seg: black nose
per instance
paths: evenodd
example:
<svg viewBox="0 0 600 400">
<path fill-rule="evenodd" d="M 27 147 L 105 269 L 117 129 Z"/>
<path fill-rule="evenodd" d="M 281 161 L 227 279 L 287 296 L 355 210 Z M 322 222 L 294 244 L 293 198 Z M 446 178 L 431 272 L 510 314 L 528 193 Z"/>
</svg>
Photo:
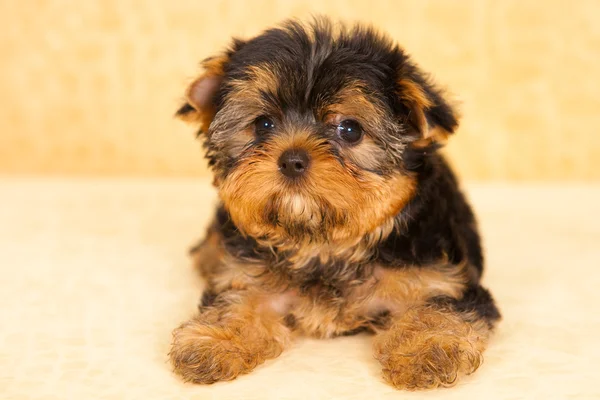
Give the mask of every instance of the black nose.
<svg viewBox="0 0 600 400">
<path fill-rule="evenodd" d="M 289 149 L 282 153 L 280 157 L 278 162 L 281 173 L 288 177 L 293 178 L 301 176 L 308 168 L 309 160 L 309 156 L 305 150 L 297 149 Z"/>
</svg>

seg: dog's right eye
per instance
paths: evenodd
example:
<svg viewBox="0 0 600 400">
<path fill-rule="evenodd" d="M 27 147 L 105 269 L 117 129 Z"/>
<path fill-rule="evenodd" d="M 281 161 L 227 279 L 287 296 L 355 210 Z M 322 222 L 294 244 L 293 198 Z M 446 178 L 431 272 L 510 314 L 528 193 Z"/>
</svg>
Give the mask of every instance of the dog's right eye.
<svg viewBox="0 0 600 400">
<path fill-rule="evenodd" d="M 261 116 L 256 119 L 254 123 L 255 127 L 255 131 L 257 135 L 260 135 L 271 131 L 274 129 L 275 125 L 272 119 L 266 116 Z"/>
<path fill-rule="evenodd" d="M 348 143 L 353 144 L 358 142 L 362 138 L 363 134 L 363 130 L 361 126 L 357 121 L 351 119 L 347 119 L 340 122 L 337 128 L 338 134 L 342 139 Z"/>
</svg>

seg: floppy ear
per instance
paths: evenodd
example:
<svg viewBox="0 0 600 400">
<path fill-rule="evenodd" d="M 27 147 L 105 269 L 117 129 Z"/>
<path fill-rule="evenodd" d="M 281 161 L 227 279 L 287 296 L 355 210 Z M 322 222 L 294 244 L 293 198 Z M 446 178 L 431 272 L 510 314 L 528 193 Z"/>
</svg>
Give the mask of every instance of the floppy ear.
<svg viewBox="0 0 600 400">
<path fill-rule="evenodd" d="M 229 60 L 229 55 L 226 54 L 206 59 L 201 63 L 204 73 L 192 82 L 186 91 L 185 98 L 186 102 L 182 105 L 176 113 L 176 116 L 187 122 L 196 123 L 200 124 L 200 130 L 206 133 L 215 115 L 216 111 L 215 97 L 223 81 L 224 75 L 224 69 Z"/>
<path fill-rule="evenodd" d="M 406 111 L 406 121 L 416 134 L 416 139 L 413 143 L 414 146 L 425 147 L 431 144 L 444 144 L 450 134 L 454 132 L 458 126 L 458 113 L 444 98 L 441 91 L 428 82 L 421 72 L 415 69 L 401 75 L 397 82 L 399 98 Z"/>
</svg>

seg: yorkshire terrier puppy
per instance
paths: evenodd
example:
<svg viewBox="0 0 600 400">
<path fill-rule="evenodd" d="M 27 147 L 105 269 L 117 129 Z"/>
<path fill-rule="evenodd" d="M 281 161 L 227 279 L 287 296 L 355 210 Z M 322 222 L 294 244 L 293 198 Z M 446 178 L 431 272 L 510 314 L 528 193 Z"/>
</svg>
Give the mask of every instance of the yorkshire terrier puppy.
<svg viewBox="0 0 600 400">
<path fill-rule="evenodd" d="M 303 24 L 291 20 L 250 40 L 235 40 L 228 50 L 201 63 L 204 71 L 188 88 L 185 102 L 176 115 L 198 126 L 221 203 L 203 241 L 191 253 L 207 283 L 198 315 L 174 330 L 170 358 L 175 371 L 186 381 L 209 383 L 234 378 L 279 355 L 298 333 L 325 338 L 365 331 L 374 332 L 374 355 L 381 365 L 385 380 L 399 389 L 420 389 L 454 385 L 458 377 L 473 373 L 482 363 L 482 353 L 500 315 L 489 292 L 480 285 L 484 261 L 474 215 L 444 158 L 436 151 L 457 128 L 458 114 L 442 93 L 399 46 L 369 27 L 338 27 L 324 19 Z"/>
</svg>

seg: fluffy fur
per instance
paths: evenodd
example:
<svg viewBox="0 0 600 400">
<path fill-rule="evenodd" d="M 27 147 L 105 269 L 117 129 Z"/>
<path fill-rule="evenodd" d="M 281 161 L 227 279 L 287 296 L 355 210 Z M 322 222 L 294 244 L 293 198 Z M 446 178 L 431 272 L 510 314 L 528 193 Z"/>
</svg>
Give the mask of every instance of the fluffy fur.
<svg viewBox="0 0 600 400">
<path fill-rule="evenodd" d="M 337 27 L 323 19 L 304 25 L 291 20 L 248 41 L 236 40 L 228 51 L 203 62 L 204 73 L 191 84 L 178 116 L 198 125 L 221 202 L 205 239 L 192 251 L 196 264 L 209 285 L 202 297 L 199 315 L 176 329 L 170 357 L 175 370 L 186 380 L 201 383 L 229 380 L 280 354 L 297 333 L 326 338 L 368 330 L 375 333 L 375 354 L 386 380 L 397 388 L 418 389 L 452 385 L 461 375 L 473 373 L 482 362 L 482 353 L 499 314 L 488 291 L 480 286 L 483 258 L 474 215 L 458 187 L 456 179 L 437 150 L 457 128 L 458 117 L 453 107 L 400 47 L 370 27 Z M 306 163 L 296 165 L 302 172 L 293 179 L 283 174 L 280 157 L 289 149 L 306 154 Z"/>
</svg>

